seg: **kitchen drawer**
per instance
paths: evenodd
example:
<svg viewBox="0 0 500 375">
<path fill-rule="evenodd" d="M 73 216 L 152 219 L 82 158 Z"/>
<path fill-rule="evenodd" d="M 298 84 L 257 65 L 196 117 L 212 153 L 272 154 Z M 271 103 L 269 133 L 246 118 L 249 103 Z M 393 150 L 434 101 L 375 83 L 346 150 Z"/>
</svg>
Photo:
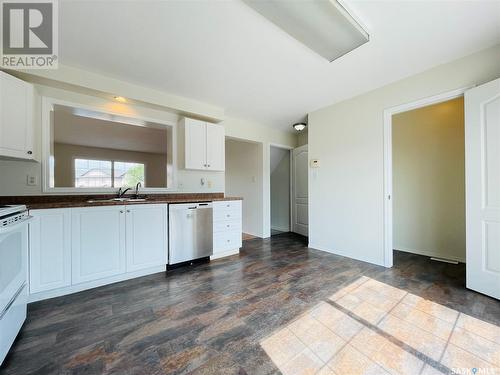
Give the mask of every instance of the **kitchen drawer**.
<svg viewBox="0 0 500 375">
<path fill-rule="evenodd" d="M 227 221 L 237 220 L 241 221 L 242 217 L 241 210 L 237 209 L 218 209 L 213 211 L 213 220 L 214 222 Z"/>
<path fill-rule="evenodd" d="M 222 232 L 214 234 L 214 253 L 240 248 L 242 245 L 242 235 L 241 231 L 233 231 L 229 232 Z"/>
<path fill-rule="evenodd" d="M 214 233 L 222 232 L 235 231 L 241 232 L 241 229 L 242 225 L 241 220 L 230 220 L 226 221 L 220 221 L 214 222 L 213 227 L 214 225 Z"/>
<path fill-rule="evenodd" d="M 241 210 L 242 205 L 242 201 L 240 200 L 235 200 L 233 201 L 219 201 L 213 202 L 213 205 L 215 210 Z"/>
</svg>

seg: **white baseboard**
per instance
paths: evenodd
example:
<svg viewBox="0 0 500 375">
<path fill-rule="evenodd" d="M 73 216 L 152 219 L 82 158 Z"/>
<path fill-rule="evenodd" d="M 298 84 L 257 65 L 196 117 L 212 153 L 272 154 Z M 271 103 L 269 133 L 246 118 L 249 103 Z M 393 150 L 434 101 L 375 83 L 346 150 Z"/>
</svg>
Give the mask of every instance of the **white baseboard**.
<svg viewBox="0 0 500 375">
<path fill-rule="evenodd" d="M 254 237 L 263 238 L 261 234 L 256 234 L 249 231 L 242 230 L 242 234 L 243 233 L 250 235 Z"/>
<path fill-rule="evenodd" d="M 463 257 L 446 254 L 438 251 L 419 250 L 399 247 L 398 247 L 394 249 L 394 250 L 425 256 L 439 258 L 447 259 L 457 261 L 461 263 L 466 263 L 466 259 Z"/>
<path fill-rule="evenodd" d="M 239 249 L 234 249 L 232 250 L 231 250 L 214 254 L 215 255 L 210 256 L 210 260 L 220 259 L 221 258 L 237 254 L 239 254 Z"/>
<path fill-rule="evenodd" d="M 384 262 L 377 262 L 367 259 L 355 257 L 353 257 L 349 254 L 337 250 L 333 250 L 325 246 L 313 244 L 314 243 L 310 243 L 309 242 L 308 247 L 313 249 L 323 251 L 332 254 L 357 260 L 385 267 Z"/>
<path fill-rule="evenodd" d="M 156 266 L 141 270 L 122 274 L 106 278 L 93 281 L 47 291 L 35 293 L 28 296 L 28 303 L 39 301 L 51 298 L 63 296 L 98 287 L 135 278 L 152 274 L 166 271 L 166 265 L 159 266 Z"/>
<path fill-rule="evenodd" d="M 283 232 L 289 232 L 290 230 L 290 228 L 288 227 L 281 227 L 273 226 L 272 225 L 271 230 L 275 230 Z"/>
</svg>

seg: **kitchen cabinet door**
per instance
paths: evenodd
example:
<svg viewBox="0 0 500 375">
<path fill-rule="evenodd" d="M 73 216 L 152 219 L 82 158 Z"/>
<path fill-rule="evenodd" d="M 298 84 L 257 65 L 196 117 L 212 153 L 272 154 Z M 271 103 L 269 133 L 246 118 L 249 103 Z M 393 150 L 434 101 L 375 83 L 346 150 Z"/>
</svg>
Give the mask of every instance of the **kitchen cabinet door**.
<svg viewBox="0 0 500 375">
<path fill-rule="evenodd" d="M 126 255 L 127 259 L 126 268 L 127 272 L 135 271 L 151 267 L 163 265 L 167 264 L 168 245 L 167 234 L 167 204 L 145 204 L 143 205 L 134 205 L 126 206 Z"/>
<path fill-rule="evenodd" d="M 30 210 L 30 214 L 34 218 L 29 224 L 29 247 L 30 255 L 29 259 L 30 263 L 29 271 L 30 287 L 30 294 L 51 290 L 71 285 L 71 213 L 70 209 L 48 209 L 44 210 Z"/>
<path fill-rule="evenodd" d="M 201 121 L 187 118 L 184 119 L 185 141 L 185 169 L 192 169 L 203 170 L 207 168 L 206 153 L 207 155 L 206 130 L 206 123 Z"/>
<path fill-rule="evenodd" d="M 95 280 L 125 273 L 126 268 L 125 239 L 125 206 L 107 206 L 100 207 L 72 208 L 72 268 L 73 284 Z"/>
<path fill-rule="evenodd" d="M 26 159 L 33 159 L 33 132 L 34 128 L 33 119 L 33 86 L 30 84 L 10 75 L 0 71 L 0 156 L 3 156 Z"/>
<path fill-rule="evenodd" d="M 207 160 L 207 169 L 217 171 L 224 171 L 225 167 L 225 136 L 224 127 L 220 125 L 207 123 L 206 126 Z"/>
</svg>

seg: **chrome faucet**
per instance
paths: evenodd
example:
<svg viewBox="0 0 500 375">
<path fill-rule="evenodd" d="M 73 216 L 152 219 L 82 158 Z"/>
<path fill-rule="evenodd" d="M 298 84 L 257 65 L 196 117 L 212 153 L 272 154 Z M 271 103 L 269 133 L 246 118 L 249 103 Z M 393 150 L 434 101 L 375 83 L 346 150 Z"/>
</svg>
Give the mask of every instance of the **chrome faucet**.
<svg viewBox="0 0 500 375">
<path fill-rule="evenodd" d="M 139 182 L 136 184 L 135 191 L 135 198 L 137 199 L 139 195 L 139 187 L 143 187 L 142 186 L 141 182 Z"/>
<path fill-rule="evenodd" d="M 118 192 L 117 195 L 118 193 L 118 198 L 122 198 L 127 191 L 131 190 L 131 188 L 130 187 L 125 189 L 125 190 L 122 191 L 122 188 L 120 187 Z"/>
</svg>

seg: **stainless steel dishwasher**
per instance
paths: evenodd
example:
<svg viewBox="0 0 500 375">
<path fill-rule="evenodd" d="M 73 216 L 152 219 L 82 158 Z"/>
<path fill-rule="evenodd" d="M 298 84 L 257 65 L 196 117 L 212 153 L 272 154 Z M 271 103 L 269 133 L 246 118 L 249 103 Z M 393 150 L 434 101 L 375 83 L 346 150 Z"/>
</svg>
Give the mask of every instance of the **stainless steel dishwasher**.
<svg viewBox="0 0 500 375">
<path fill-rule="evenodd" d="M 213 212 L 212 203 L 193 203 L 189 204 L 169 204 L 169 257 L 168 264 L 172 265 L 180 263 L 208 257 L 213 254 Z"/>
</svg>

